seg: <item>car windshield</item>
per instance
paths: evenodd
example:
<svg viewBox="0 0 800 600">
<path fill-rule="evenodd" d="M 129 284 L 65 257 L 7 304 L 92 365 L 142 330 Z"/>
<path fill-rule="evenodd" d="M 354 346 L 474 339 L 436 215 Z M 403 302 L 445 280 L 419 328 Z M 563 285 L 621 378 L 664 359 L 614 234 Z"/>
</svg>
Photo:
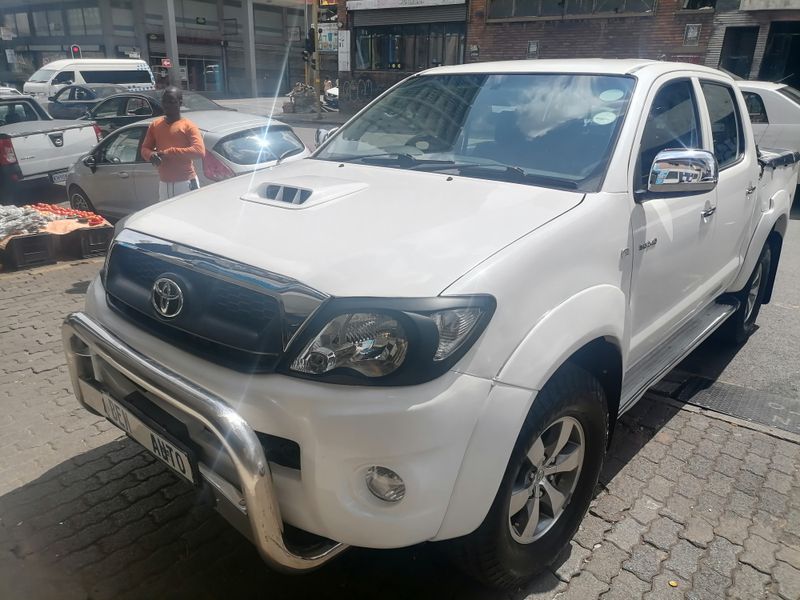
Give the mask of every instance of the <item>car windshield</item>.
<svg viewBox="0 0 800 600">
<path fill-rule="evenodd" d="M 252 165 L 284 158 L 302 152 L 305 148 L 304 144 L 287 128 L 261 128 L 242 131 L 226 137 L 216 145 L 215 149 L 220 155 L 234 163 L 242 165 Z"/>
<path fill-rule="evenodd" d="M 33 74 L 28 80 L 29 82 L 38 83 L 42 83 L 50 81 L 50 80 L 56 72 L 55 70 L 45 69 L 40 69 Z"/>
<path fill-rule="evenodd" d="M 785 86 L 778 89 L 779 93 L 788 98 L 794 103 L 800 105 L 800 91 L 792 87 L 789 86 Z"/>
<path fill-rule="evenodd" d="M 200 110 L 224 110 L 224 107 L 207 98 L 201 94 L 189 92 L 184 92 L 182 96 L 182 101 L 181 110 L 185 111 Z M 149 92 L 145 94 L 160 103 L 164 91 L 160 91 Z"/>
<path fill-rule="evenodd" d="M 469 177 L 504 180 L 525 184 L 589 191 L 595 191 L 602 181 L 635 83 L 633 78 L 622 76 L 569 74 L 466 74 L 418 76 L 407 81 L 373 104 L 367 111 L 337 133 L 313 158 L 325 160 L 360 163 L 407 169 L 450 172 Z"/>
</svg>

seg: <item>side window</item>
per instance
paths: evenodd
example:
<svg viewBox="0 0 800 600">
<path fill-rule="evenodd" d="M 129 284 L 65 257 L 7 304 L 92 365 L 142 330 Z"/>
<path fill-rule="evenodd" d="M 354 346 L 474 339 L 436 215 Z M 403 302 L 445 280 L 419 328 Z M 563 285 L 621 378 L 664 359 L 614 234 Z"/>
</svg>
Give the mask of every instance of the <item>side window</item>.
<svg viewBox="0 0 800 600">
<path fill-rule="evenodd" d="M 90 91 L 85 88 L 80 87 L 76 87 L 74 90 L 74 100 L 87 100 L 91 99 L 91 95 Z"/>
<path fill-rule="evenodd" d="M 662 150 L 671 149 L 689 149 L 701 147 L 700 129 L 696 103 L 691 82 L 686 79 L 667 84 L 659 90 L 654 99 L 649 112 L 642 137 L 639 160 L 640 189 L 646 189 L 649 174 L 656 155 Z"/>
<path fill-rule="evenodd" d="M 73 100 L 76 88 L 68 87 L 60 90 L 55 94 L 54 99 L 57 101 L 61 102 L 69 100 Z"/>
<path fill-rule="evenodd" d="M 52 81 L 52 84 L 66 84 L 74 82 L 75 78 L 74 71 L 62 71 L 57 74 Z"/>
<path fill-rule="evenodd" d="M 100 104 L 93 116 L 96 118 L 103 118 L 116 117 L 120 115 L 124 105 L 127 99 L 123 97 L 119 98 L 112 98 Z"/>
<path fill-rule="evenodd" d="M 126 115 L 131 116 L 151 116 L 153 112 L 147 99 L 135 97 L 128 100 L 126 108 Z"/>
<path fill-rule="evenodd" d="M 762 99 L 759 94 L 752 92 L 742 91 L 745 100 L 751 122 L 754 124 L 765 124 L 769 123 L 767 113 Z"/>
<path fill-rule="evenodd" d="M 729 86 L 707 82 L 701 82 L 701 86 L 708 110 L 711 123 L 714 152 L 720 167 L 723 168 L 736 162 L 744 153 L 744 139 L 741 122 L 734 92 Z"/>
<path fill-rule="evenodd" d="M 139 146 L 144 134 L 144 128 L 138 127 L 133 129 L 125 131 L 119 134 L 106 145 L 102 153 L 101 162 L 113 164 L 132 163 L 137 162 L 139 154 Z"/>
</svg>

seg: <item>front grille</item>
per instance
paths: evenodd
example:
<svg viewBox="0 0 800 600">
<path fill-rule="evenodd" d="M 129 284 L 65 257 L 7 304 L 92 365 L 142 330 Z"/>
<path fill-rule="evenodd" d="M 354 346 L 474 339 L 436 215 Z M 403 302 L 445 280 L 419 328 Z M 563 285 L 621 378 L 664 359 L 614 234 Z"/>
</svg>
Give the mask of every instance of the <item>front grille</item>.
<svg viewBox="0 0 800 600">
<path fill-rule="evenodd" d="M 155 335 L 191 352 L 213 361 L 247 372 L 263 372 L 273 370 L 283 350 L 285 326 L 279 299 L 225 279 L 196 269 L 191 265 L 142 251 L 137 248 L 116 244 L 110 256 L 106 276 L 106 289 L 110 305 L 125 316 Z M 152 293 L 154 282 L 165 276 L 179 285 L 183 295 L 183 305 L 177 317 L 167 319 L 158 314 L 153 304 Z"/>
</svg>

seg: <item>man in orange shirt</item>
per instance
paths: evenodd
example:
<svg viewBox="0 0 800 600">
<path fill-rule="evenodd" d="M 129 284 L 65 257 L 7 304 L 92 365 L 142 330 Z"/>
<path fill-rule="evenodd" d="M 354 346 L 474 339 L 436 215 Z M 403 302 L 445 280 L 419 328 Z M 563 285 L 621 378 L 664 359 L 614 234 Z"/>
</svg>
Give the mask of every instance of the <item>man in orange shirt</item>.
<svg viewBox="0 0 800 600">
<path fill-rule="evenodd" d="M 164 116 L 156 119 L 149 126 L 142 145 L 142 157 L 158 168 L 160 180 L 159 191 L 159 199 L 164 200 L 200 187 L 193 164 L 193 159 L 204 157 L 205 151 L 202 136 L 197 126 L 189 120 L 181 117 L 180 110 L 183 95 L 179 88 L 172 86 L 166 89 L 162 96 L 162 106 L 164 110 Z"/>
</svg>

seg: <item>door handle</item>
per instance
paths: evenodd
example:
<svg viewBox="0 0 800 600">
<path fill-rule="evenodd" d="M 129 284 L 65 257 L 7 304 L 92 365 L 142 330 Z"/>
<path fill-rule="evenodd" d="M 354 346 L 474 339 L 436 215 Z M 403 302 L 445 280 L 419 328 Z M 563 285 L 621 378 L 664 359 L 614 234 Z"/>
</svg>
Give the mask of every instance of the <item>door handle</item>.
<svg viewBox="0 0 800 600">
<path fill-rule="evenodd" d="M 704 210 L 701 213 L 702 217 L 705 218 L 711 217 L 715 212 L 716 211 L 716 207 L 715 206 Z"/>
<path fill-rule="evenodd" d="M 751 185 L 746 189 L 746 193 L 748 196 L 753 194 L 756 190 L 756 186 L 755 185 Z"/>
<path fill-rule="evenodd" d="M 122 171 L 124 172 L 118 172 L 118 177 L 123 178 L 128 178 L 130 173 Z"/>
</svg>

